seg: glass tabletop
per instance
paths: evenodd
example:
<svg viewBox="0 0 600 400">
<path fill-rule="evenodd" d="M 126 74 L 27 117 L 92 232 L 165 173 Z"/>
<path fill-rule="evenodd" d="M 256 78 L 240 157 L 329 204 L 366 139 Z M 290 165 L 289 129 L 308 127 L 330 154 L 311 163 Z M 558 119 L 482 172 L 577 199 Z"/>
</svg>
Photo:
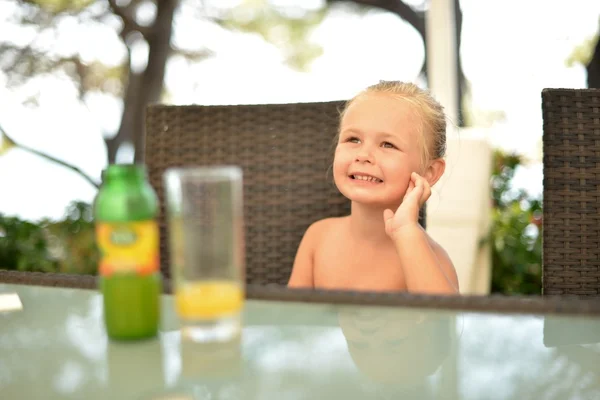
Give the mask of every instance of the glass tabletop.
<svg viewBox="0 0 600 400">
<path fill-rule="evenodd" d="M 107 340 L 102 322 L 101 296 L 96 291 L 19 285 L 0 284 L 0 294 L 17 293 L 23 308 L 0 312 L 0 391 L 2 399 L 298 399 L 302 398 L 387 399 L 511 399 L 520 398 L 579 399 L 600 398 L 600 317 L 482 313 L 383 307 L 365 307 L 248 300 L 244 312 L 244 329 L 240 339 L 228 343 L 204 345 L 181 341 L 171 296 L 163 296 L 163 327 L 157 339 L 133 343 L 118 343 Z"/>
</svg>

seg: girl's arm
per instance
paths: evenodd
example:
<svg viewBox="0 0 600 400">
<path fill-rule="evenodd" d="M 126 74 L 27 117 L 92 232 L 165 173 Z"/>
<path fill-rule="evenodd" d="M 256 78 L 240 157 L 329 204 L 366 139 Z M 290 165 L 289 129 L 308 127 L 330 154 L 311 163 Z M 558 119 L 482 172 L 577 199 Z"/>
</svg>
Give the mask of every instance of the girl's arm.
<svg viewBox="0 0 600 400">
<path fill-rule="evenodd" d="M 316 242 L 316 237 L 318 229 L 318 222 L 308 228 L 299 246 L 294 263 L 291 276 L 287 287 L 296 288 L 314 288 L 314 279 L 313 275 L 314 263 L 314 254 Z"/>
<path fill-rule="evenodd" d="M 449 257 L 442 247 L 430 238 L 418 222 L 419 209 L 423 206 L 431 194 L 430 183 L 424 178 L 413 171 L 404 199 L 395 213 L 388 209 L 384 211 L 384 219 L 386 232 L 393 242 L 398 253 L 409 293 L 410 292 L 445 294 L 458 294 L 458 281 L 455 269 Z"/>
<path fill-rule="evenodd" d="M 454 267 L 449 257 L 443 248 L 429 237 L 429 236 L 419 225 L 396 232 L 394 243 L 400 259 L 408 291 L 417 293 L 438 294 L 459 294 L 458 278 Z"/>
</svg>

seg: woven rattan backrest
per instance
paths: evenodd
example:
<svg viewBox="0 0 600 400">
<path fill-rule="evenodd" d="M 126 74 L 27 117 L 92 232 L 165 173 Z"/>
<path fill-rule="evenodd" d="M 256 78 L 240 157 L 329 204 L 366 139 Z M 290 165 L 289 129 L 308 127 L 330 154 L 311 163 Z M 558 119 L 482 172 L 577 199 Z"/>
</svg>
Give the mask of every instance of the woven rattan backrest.
<svg viewBox="0 0 600 400">
<path fill-rule="evenodd" d="M 271 283 L 286 284 L 289 278 L 298 246 L 305 231 L 310 224 L 322 218 L 349 215 L 349 202 L 336 189 L 331 176 L 334 143 L 343 102 L 322 102 L 316 103 L 215 106 L 174 106 L 156 105 L 148 107 L 146 118 L 146 161 L 150 181 L 160 199 L 161 268 L 165 276 L 170 276 L 167 231 L 164 209 L 164 194 L 162 176 L 167 168 L 177 166 L 239 165 L 244 171 L 244 206 L 246 253 L 246 277 L 248 283 L 263 284 Z M 424 226 L 425 213 L 423 209 L 420 223 Z"/>
<path fill-rule="evenodd" d="M 546 89 L 542 91 L 544 171 L 543 193 L 543 294 L 548 295 L 562 295 L 599 296 L 600 290 L 600 89 Z"/>
</svg>

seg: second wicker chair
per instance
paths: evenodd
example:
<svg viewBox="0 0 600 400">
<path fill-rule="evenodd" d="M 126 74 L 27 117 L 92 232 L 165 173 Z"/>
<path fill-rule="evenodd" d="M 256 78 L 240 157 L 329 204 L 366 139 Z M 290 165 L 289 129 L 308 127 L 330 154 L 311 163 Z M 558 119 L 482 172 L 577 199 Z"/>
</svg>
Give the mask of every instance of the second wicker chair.
<svg viewBox="0 0 600 400">
<path fill-rule="evenodd" d="M 600 89 L 546 89 L 542 91 L 544 170 L 543 193 L 544 221 L 543 219 L 543 294 L 551 295 L 600 296 Z"/>
</svg>

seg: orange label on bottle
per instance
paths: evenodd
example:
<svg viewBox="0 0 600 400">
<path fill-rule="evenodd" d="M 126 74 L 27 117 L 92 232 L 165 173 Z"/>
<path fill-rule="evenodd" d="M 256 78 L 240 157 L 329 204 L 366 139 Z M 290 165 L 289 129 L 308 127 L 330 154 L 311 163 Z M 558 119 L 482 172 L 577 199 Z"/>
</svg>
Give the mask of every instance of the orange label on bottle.
<svg viewBox="0 0 600 400">
<path fill-rule="evenodd" d="M 123 222 L 97 223 L 96 228 L 97 240 L 101 255 L 99 270 L 100 275 L 108 276 L 114 273 L 133 272 L 143 275 L 154 273 L 159 270 L 159 235 L 156 221 L 143 221 L 141 222 Z"/>
</svg>

